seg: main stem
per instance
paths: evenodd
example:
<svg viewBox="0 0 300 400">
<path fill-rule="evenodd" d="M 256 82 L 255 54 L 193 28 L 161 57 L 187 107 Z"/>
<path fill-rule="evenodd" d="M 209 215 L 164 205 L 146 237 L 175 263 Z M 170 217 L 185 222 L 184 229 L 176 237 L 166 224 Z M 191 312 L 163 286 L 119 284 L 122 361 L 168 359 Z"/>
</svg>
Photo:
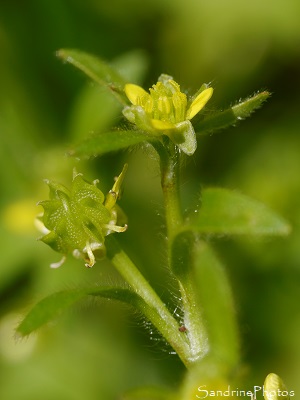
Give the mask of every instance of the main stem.
<svg viewBox="0 0 300 400">
<path fill-rule="evenodd" d="M 160 157 L 161 177 L 161 183 L 164 200 L 168 241 L 168 248 L 170 267 L 174 272 L 173 263 L 177 262 L 172 255 L 172 249 L 173 241 L 183 223 L 183 218 L 181 209 L 179 184 L 180 170 L 180 151 L 173 143 L 169 141 L 167 146 L 155 146 Z M 208 341 L 207 336 L 198 302 L 198 298 L 197 289 L 194 284 L 193 265 L 184 266 L 186 272 L 184 278 L 177 276 L 179 283 L 179 287 L 181 294 L 181 302 L 184 313 L 184 321 L 187 338 L 189 342 L 191 362 L 195 362 L 202 358 L 208 351 Z M 192 263 L 192 256 L 188 262 Z M 193 240 L 190 245 L 193 247 Z"/>
<path fill-rule="evenodd" d="M 180 202 L 179 182 L 180 154 L 178 148 L 170 142 L 168 150 L 162 149 L 159 153 L 160 157 L 161 175 L 161 183 L 164 199 L 166 218 L 168 239 L 171 240 L 178 228 L 182 223 L 183 218 L 182 217 Z"/>
<path fill-rule="evenodd" d="M 112 234 L 106 238 L 107 250 L 107 255 L 123 278 L 124 278 L 136 293 L 143 299 L 145 305 L 143 312 L 148 319 L 153 323 L 173 348 L 186 366 L 190 364 L 191 359 L 189 345 L 184 334 L 179 330 L 180 326 L 157 294 L 135 265 L 128 256 L 121 248 Z"/>
</svg>

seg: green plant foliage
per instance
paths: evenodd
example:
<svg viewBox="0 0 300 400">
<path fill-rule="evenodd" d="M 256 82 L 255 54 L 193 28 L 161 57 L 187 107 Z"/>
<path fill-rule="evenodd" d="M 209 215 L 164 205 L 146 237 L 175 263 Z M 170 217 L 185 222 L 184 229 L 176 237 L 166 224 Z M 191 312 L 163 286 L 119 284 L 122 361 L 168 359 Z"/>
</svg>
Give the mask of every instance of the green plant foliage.
<svg viewBox="0 0 300 400">
<path fill-rule="evenodd" d="M 127 104 L 126 97 L 123 91 L 125 83 L 124 79 L 117 71 L 117 70 L 99 58 L 90 54 L 78 50 L 72 49 L 62 49 L 57 51 L 57 56 L 65 62 L 69 63 L 80 70 L 90 78 L 102 86 L 106 87 L 122 104 Z"/>
<path fill-rule="evenodd" d="M 210 114 L 202 120 L 195 124 L 195 128 L 196 132 L 202 134 L 214 132 L 218 130 L 226 128 L 230 126 L 235 125 L 240 121 L 250 116 L 255 110 L 259 109 L 266 100 L 270 97 L 270 92 L 264 91 L 249 97 L 244 100 L 239 102 L 233 106 L 223 111 L 218 111 Z"/>
<path fill-rule="evenodd" d="M 17 333 L 22 336 L 26 336 L 57 317 L 65 310 L 80 300 L 81 300 L 88 296 L 97 296 L 109 299 L 118 300 L 137 307 L 141 305 L 141 301 L 135 293 L 127 289 L 116 287 L 102 287 L 98 288 L 78 289 L 64 291 L 53 294 L 43 299 L 34 306 L 17 328 Z"/>
<path fill-rule="evenodd" d="M 0 399 L 19 399 L 192 400 L 204 394 L 199 388 L 203 384 L 207 390 L 250 389 L 253 384 L 262 386 L 266 371 L 278 372 L 291 390 L 288 394 L 278 394 L 286 388 L 278 374 L 269 374 L 264 385 L 271 395 L 261 392 L 258 397 L 285 399 L 296 397 L 299 392 L 300 349 L 299 288 L 300 225 L 299 198 L 300 189 L 299 82 L 300 0 L 277 1 L 152 1 L 98 1 L 55 0 L 22 2 L 1 1 L 0 34 L 0 180 L 1 184 L 0 217 L 1 262 L 0 267 Z M 84 261 L 69 257 L 63 267 L 56 270 L 47 267 L 56 254 L 39 240 L 34 222 L 39 211 L 38 200 L 47 198 L 48 188 L 41 180 L 68 183 L 74 167 L 86 176 L 100 179 L 101 197 L 90 187 L 73 202 L 71 190 L 56 186 L 45 220 L 54 235 L 48 244 L 73 254 L 73 245 L 89 252 L 80 252 L 91 267 L 94 255 L 98 263 L 91 269 L 84 268 Z M 117 205 L 118 225 L 129 224 L 125 234 L 97 234 L 95 225 L 115 217 L 104 211 L 107 191 L 121 165 L 128 162 L 130 168 L 129 179 L 125 181 L 122 206 L 129 217 L 124 219 Z M 138 85 L 147 92 L 161 72 L 174 76 L 181 84 L 181 98 L 158 91 L 153 112 L 150 99 L 143 90 L 136 96 L 127 85 Z M 35 300 L 43 298 L 21 324 L 17 334 L 24 337 L 38 328 L 37 334 L 23 340 L 14 341 L 14 332 L 22 314 Z M 241 122 L 259 108 L 271 94 L 267 91 L 252 92 L 258 88 L 266 88 L 272 92 L 272 100 L 247 123 Z M 267 204 L 224 189 L 206 189 L 197 197 L 198 188 L 215 186 L 234 188 Z M 211 86 L 214 91 L 213 99 L 202 109 L 200 93 Z M 85 207 L 94 196 L 102 200 L 94 213 Z M 62 313 L 66 314 L 50 329 L 39 329 Z M 227 275 L 233 283 L 235 304 L 234 308 Z M 282 238 L 290 229 L 289 224 L 278 215 L 283 215 L 293 228 L 293 235 Z M 134 309 L 132 322 L 128 321 L 127 306 Z M 94 239 L 104 244 L 96 254 Z M 138 114 L 143 105 L 148 121 Z M 225 136 L 225 127 L 238 126 Z M 111 205 L 115 194 L 109 193 L 108 200 Z M 219 240 L 227 235 L 238 240 Z M 241 327 L 237 330 L 235 310 Z M 211 82 L 197 91 L 202 82 Z M 73 157 L 63 157 L 68 150 Z"/>
<path fill-rule="evenodd" d="M 183 230 L 193 230 L 197 232 L 205 234 L 224 235 L 287 235 L 290 231 L 290 226 L 285 220 L 267 207 L 261 203 L 237 192 L 221 188 L 209 188 L 203 190 L 201 196 L 201 203 L 200 207 L 195 209 L 187 218 Z"/>
<path fill-rule="evenodd" d="M 207 345 L 210 347 L 209 352 L 211 356 L 216 358 L 217 362 L 225 365 L 229 368 L 233 368 L 239 360 L 239 337 L 235 319 L 235 315 L 232 296 L 230 286 L 224 268 L 208 244 L 201 240 L 192 232 L 188 231 L 180 234 L 175 237 L 172 243 L 172 270 L 179 280 L 180 284 L 184 289 L 185 301 L 190 308 L 189 313 L 190 317 L 186 319 L 185 324 L 188 336 L 197 335 L 189 339 L 200 347 L 202 352 L 208 352 Z M 192 326 L 198 320 L 198 326 Z"/>
<path fill-rule="evenodd" d="M 137 145 L 143 142 L 156 140 L 156 138 L 147 134 L 143 131 L 137 130 L 136 131 L 130 130 L 113 130 L 115 131 L 106 132 L 90 138 L 79 144 L 73 147 L 69 152 L 70 155 L 75 156 L 98 156 L 103 155 L 107 153 L 127 148 L 131 146 Z"/>
<path fill-rule="evenodd" d="M 203 317 L 206 322 L 206 327 L 211 348 L 211 355 L 228 367 L 234 368 L 239 362 L 239 335 L 236 318 L 231 289 L 224 267 L 210 246 L 201 240 L 195 243 L 194 251 L 195 253 L 194 257 L 195 261 L 193 268 L 193 277 L 195 280 L 195 285 L 199 299 L 203 312 Z"/>
</svg>

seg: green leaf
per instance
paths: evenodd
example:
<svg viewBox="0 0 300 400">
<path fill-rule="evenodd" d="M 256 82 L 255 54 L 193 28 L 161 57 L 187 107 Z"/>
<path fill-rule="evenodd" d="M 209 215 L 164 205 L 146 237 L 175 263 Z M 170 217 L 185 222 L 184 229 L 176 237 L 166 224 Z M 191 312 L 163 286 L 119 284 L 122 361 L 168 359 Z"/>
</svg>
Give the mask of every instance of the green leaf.
<svg viewBox="0 0 300 400">
<path fill-rule="evenodd" d="M 148 69 L 149 63 L 149 58 L 147 54 L 144 50 L 135 49 L 128 52 L 122 54 L 112 61 L 114 68 L 122 72 L 122 76 L 126 79 L 127 82 L 137 83 L 138 84 L 142 83 L 146 75 Z"/>
<path fill-rule="evenodd" d="M 229 369 L 237 365 L 239 358 L 239 341 L 232 296 L 230 286 L 224 269 L 208 244 L 201 240 L 190 230 L 179 234 L 172 240 L 172 271 L 178 279 L 181 292 L 182 304 L 184 312 L 184 325 L 192 348 L 197 351 L 196 355 L 200 359 L 208 353 Z"/>
<path fill-rule="evenodd" d="M 267 91 L 263 91 L 252 96 L 223 111 L 219 111 L 212 114 L 208 116 L 194 125 L 196 133 L 204 134 L 216 131 L 234 125 L 239 121 L 244 119 L 248 117 L 256 110 L 260 108 L 265 101 L 269 98 L 271 94 Z"/>
<path fill-rule="evenodd" d="M 102 86 L 106 87 L 123 105 L 129 104 L 123 90 L 125 83 L 126 83 L 123 77 L 119 74 L 117 70 L 99 58 L 93 55 L 74 49 L 61 49 L 56 52 L 57 57 L 63 60 L 63 61 L 71 64 L 86 74 L 90 78 Z"/>
<path fill-rule="evenodd" d="M 281 217 L 261 203 L 246 196 L 236 192 L 220 188 L 210 188 L 203 190 L 201 198 L 201 206 L 189 215 L 186 221 L 186 225 L 182 227 L 182 230 L 193 230 L 205 234 L 228 235 L 287 235 L 290 231 L 290 225 Z"/>
<path fill-rule="evenodd" d="M 206 323 L 211 352 L 219 360 L 225 362 L 228 367 L 235 367 L 239 361 L 239 338 L 232 295 L 230 285 L 225 270 L 209 245 L 199 240 L 194 247 L 194 278 L 196 283 L 199 300 L 203 310 L 203 317 Z"/>
<path fill-rule="evenodd" d="M 155 137 L 146 134 L 145 132 L 137 130 L 130 130 L 124 131 L 118 130 L 114 130 L 97 135 L 88 139 L 74 147 L 70 150 L 69 154 L 73 156 L 99 156 L 109 152 L 120 150 L 147 141 L 151 141 L 155 140 Z"/>
<path fill-rule="evenodd" d="M 88 296 L 98 296 L 109 299 L 119 300 L 134 306 L 143 311 L 144 303 L 142 299 L 135 293 L 130 290 L 116 287 L 103 287 L 101 288 L 77 289 L 64 291 L 53 294 L 43 299 L 34 306 L 17 328 L 16 332 L 22 336 L 26 336 L 40 327 L 54 319 L 69 307 L 78 301 Z"/>
<path fill-rule="evenodd" d="M 69 128 L 69 137 L 71 143 L 78 143 L 84 140 L 88 137 L 87 132 L 104 132 L 110 129 L 113 124 L 114 126 L 121 111 L 120 103 L 115 101 L 115 97 L 111 95 L 111 92 L 102 88 L 98 85 L 91 85 L 89 81 L 79 93 L 71 111 L 71 116 Z M 145 52 L 138 50 L 134 50 L 121 55 L 111 63 L 116 70 L 121 72 L 126 82 L 130 82 L 141 83 L 145 76 L 148 65 L 148 60 Z"/>
</svg>

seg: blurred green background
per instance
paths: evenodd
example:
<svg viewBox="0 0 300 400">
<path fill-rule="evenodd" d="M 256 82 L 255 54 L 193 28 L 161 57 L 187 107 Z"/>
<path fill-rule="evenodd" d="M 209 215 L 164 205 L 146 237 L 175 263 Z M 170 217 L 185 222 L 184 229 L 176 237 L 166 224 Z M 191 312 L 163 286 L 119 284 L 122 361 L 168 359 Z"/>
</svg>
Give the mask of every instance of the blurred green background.
<svg viewBox="0 0 300 400">
<path fill-rule="evenodd" d="M 209 1 L 195 0 L 111 0 L 107 2 L 99 0 L 2 0 L 0 7 L 0 179 L 1 187 L 0 266 L 0 398 L 8 400 L 67 400 L 118 399 L 120 393 L 139 385 L 158 385 L 176 388 L 184 371 L 180 363 L 140 317 L 123 307 L 98 301 L 81 303 L 27 340 L 14 341 L 14 327 L 34 302 L 52 292 L 81 285 L 117 283 L 119 278 L 107 263 L 99 263 L 91 270 L 86 270 L 81 262 L 70 260 L 59 270 L 50 270 L 49 263 L 59 260 L 59 255 L 34 239 L 39 236 L 31 221 L 40 210 L 35 204 L 48 196 L 42 179 L 47 178 L 69 183 L 74 165 L 90 179 L 99 178 L 105 191 L 111 187 L 112 178 L 120 172 L 124 161 L 130 164 L 121 206 L 129 216 L 129 230 L 119 239 L 166 302 L 172 305 L 174 285 L 168 278 L 162 241 L 164 225 L 158 170 L 150 148 L 115 154 L 87 162 L 66 158 L 65 153 L 69 146 L 95 132 L 100 132 L 119 123 L 120 109 L 114 101 L 77 71 L 55 59 L 55 51 L 66 46 L 93 53 L 116 64 L 131 81 L 151 86 L 161 72 L 168 73 L 192 94 L 204 82 L 212 82 L 215 92 L 208 108 L 222 108 L 262 88 L 274 93 L 270 101 L 249 120 L 218 134 L 199 139 L 197 153 L 187 162 L 182 181 L 183 203 L 189 208 L 201 186 L 217 185 L 235 189 L 264 202 L 291 222 L 293 230 L 289 238 L 264 240 L 219 240 L 213 244 L 226 267 L 233 287 L 242 340 L 243 370 L 249 375 L 248 384 L 261 385 L 268 372 L 275 372 L 282 376 L 290 390 L 300 391 L 298 375 L 300 370 L 300 205 L 300 112 L 300 2 L 296 0 Z"/>
</svg>

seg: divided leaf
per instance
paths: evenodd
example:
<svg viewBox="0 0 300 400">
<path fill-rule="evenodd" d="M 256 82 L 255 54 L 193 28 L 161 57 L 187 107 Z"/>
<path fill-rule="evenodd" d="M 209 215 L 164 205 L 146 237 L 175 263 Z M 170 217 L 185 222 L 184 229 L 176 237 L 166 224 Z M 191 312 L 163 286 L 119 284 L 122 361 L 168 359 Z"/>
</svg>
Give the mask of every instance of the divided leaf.
<svg viewBox="0 0 300 400">
<path fill-rule="evenodd" d="M 256 110 L 260 108 L 265 101 L 269 98 L 271 94 L 267 91 L 263 91 L 245 99 L 245 100 L 239 102 L 235 105 L 223 111 L 218 111 L 213 113 L 197 123 L 194 126 L 196 133 L 204 134 L 216 131 L 234 125 L 239 121 L 244 119 L 248 117 Z"/>
<path fill-rule="evenodd" d="M 112 93 L 122 105 L 127 105 L 128 102 L 123 90 L 125 83 L 126 83 L 123 77 L 119 74 L 117 70 L 107 63 L 99 58 L 93 55 L 74 49 L 61 49 L 57 51 L 56 55 L 65 62 L 69 63 L 80 70 L 100 85 L 105 87 L 112 92 Z"/>
<path fill-rule="evenodd" d="M 200 208 L 191 213 L 187 219 L 185 225 L 181 230 L 190 230 L 205 234 L 226 235 L 287 235 L 290 231 L 290 226 L 285 220 L 263 204 L 246 196 L 236 192 L 220 188 L 209 188 L 202 191 Z"/>
</svg>

